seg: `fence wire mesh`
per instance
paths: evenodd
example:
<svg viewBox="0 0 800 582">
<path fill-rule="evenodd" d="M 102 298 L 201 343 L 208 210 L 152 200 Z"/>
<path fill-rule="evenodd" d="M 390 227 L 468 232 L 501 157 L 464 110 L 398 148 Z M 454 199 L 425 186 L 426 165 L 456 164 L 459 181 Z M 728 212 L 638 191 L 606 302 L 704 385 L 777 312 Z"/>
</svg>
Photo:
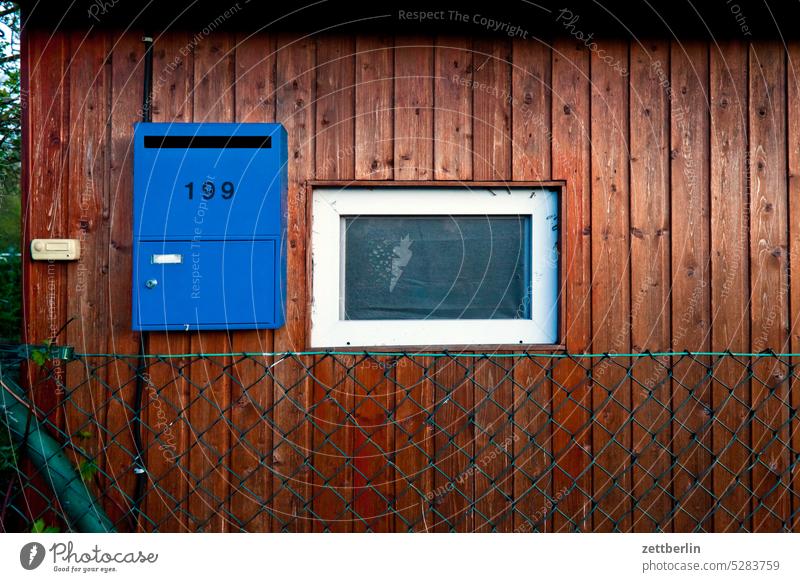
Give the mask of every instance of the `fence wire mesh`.
<svg viewBox="0 0 800 582">
<path fill-rule="evenodd" d="M 9 354 L 23 362 L 19 373 L 28 389 L 20 398 L 76 468 L 75 474 L 97 502 L 84 511 L 105 512 L 118 531 L 793 531 L 800 529 L 800 433 L 798 360 L 790 354 L 675 353 L 614 355 L 431 353 L 361 353 L 199 354 L 139 356 L 76 354 L 48 347 L 38 352 L 25 349 L 6 350 L 5 379 L 15 372 Z M 26 443 L 2 430 L 15 460 L 0 471 L 3 528 L 10 531 L 46 526 L 74 529 L 75 519 L 51 485 L 46 466 L 37 468 L 26 457 Z"/>
</svg>

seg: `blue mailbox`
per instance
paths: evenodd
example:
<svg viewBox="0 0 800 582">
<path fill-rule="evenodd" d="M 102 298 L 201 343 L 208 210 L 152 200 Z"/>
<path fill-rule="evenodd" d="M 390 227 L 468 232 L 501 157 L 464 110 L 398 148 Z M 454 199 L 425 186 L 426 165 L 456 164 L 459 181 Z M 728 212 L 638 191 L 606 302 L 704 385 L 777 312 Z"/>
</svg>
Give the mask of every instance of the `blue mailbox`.
<svg viewBox="0 0 800 582">
<path fill-rule="evenodd" d="M 264 329 L 281 327 L 284 321 L 286 258 L 285 249 L 287 173 L 287 134 L 281 124 L 249 123 L 137 123 L 134 131 L 134 213 L 133 330 L 181 330 Z"/>
</svg>

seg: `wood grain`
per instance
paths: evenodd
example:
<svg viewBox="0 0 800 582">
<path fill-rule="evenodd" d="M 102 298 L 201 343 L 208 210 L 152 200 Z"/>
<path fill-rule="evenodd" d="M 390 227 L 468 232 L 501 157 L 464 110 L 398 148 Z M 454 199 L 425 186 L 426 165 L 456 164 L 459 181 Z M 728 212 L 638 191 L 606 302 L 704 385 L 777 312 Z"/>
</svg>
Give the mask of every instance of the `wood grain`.
<svg viewBox="0 0 800 582">
<path fill-rule="evenodd" d="M 751 44 L 749 55 L 749 134 L 751 211 L 750 219 L 751 301 L 751 348 L 755 353 L 768 348 L 780 354 L 788 349 L 788 304 L 789 298 L 788 263 L 788 197 L 787 186 L 785 53 L 777 42 Z M 790 499 L 786 488 L 791 485 L 787 470 L 789 463 L 788 450 L 779 443 L 788 441 L 788 408 L 789 396 L 786 367 L 773 360 L 767 359 L 754 364 L 755 379 L 752 384 L 752 407 L 756 421 L 752 425 L 752 448 L 756 457 L 752 459 L 752 488 L 755 495 L 751 529 L 756 532 L 775 532 L 788 527 L 784 521 L 790 507 Z"/>
<path fill-rule="evenodd" d="M 513 373 L 514 384 L 513 403 L 514 416 L 513 437 L 514 471 L 512 471 L 514 507 L 513 527 L 515 531 L 552 531 L 553 520 L 544 519 L 548 500 L 552 498 L 552 428 L 550 422 L 552 411 L 551 359 L 522 357 L 515 361 Z M 515 40 L 512 47 L 511 98 L 511 177 L 513 181 L 551 180 L 552 148 L 551 104 L 552 62 L 550 49 L 544 43 Z"/>
<path fill-rule="evenodd" d="M 428 37 L 397 37 L 395 41 L 394 80 L 394 146 L 395 180 L 431 180 L 433 173 L 433 77 L 434 73 L 433 40 Z"/>
<path fill-rule="evenodd" d="M 312 39 L 291 34 L 214 32 L 201 39 L 177 29 L 155 37 L 153 121 L 280 121 L 289 135 L 288 325 L 274 332 L 145 333 L 147 353 L 305 350 L 308 304 L 308 180 L 476 184 L 483 180 L 565 180 L 562 252 L 563 347 L 571 353 L 640 350 L 800 350 L 796 311 L 800 300 L 798 219 L 798 47 L 764 42 L 598 42 L 605 54 L 630 69 L 630 77 L 572 38 L 556 39 L 551 47 L 537 41 L 480 38 L 322 34 Z M 353 485 L 359 486 L 359 530 L 466 531 L 530 527 L 529 519 L 554 498 L 552 518 L 535 524 L 541 530 L 777 531 L 799 527 L 788 487 L 798 487 L 783 440 L 800 449 L 797 422 L 786 424 L 800 401 L 800 389 L 785 367 L 763 359 L 752 369 L 757 379 L 746 383 L 747 367 L 728 358 L 714 370 L 715 382 L 703 377 L 708 359 L 676 358 L 670 385 L 647 385 L 659 368 L 644 359 L 635 366 L 633 386 L 616 365 L 596 363 L 593 389 L 587 382 L 586 360 L 532 358 L 509 362 L 482 361 L 465 381 L 460 361 L 419 359 L 395 367 L 382 360 L 355 370 L 360 388 L 346 374 L 356 360 L 314 361 L 314 381 L 291 358 L 273 367 L 276 383 L 260 376 L 275 359 L 236 361 L 230 378 L 219 373 L 233 359 L 155 362 L 145 376 L 143 421 L 148 488 L 139 530 L 353 530 Z M 131 207 L 131 124 L 139 117 L 143 69 L 140 33 L 29 30 L 24 33 L 23 83 L 27 86 L 23 146 L 25 341 L 38 344 L 76 316 L 58 339 L 82 352 L 136 352 L 139 338 L 130 331 Z M 79 389 L 66 409 L 53 383 L 36 385 L 35 402 L 69 433 L 93 423 L 89 452 L 102 454 L 101 468 L 118 479 L 103 501 L 114 520 L 128 515 L 135 478 L 130 474 L 132 370 L 120 361 L 101 373 L 116 399 L 97 381 Z M 31 262 L 25 249 L 32 238 L 81 237 L 85 256 L 75 264 Z M 481 465 L 482 455 L 507 437 L 502 409 L 514 407 L 514 473 L 502 453 Z M 67 377 L 61 362 L 54 372 L 75 387 L 87 374 L 76 365 Z M 675 420 L 666 426 L 659 400 L 672 408 Z M 344 413 L 357 399 L 364 404 L 355 420 Z M 115 443 L 100 436 L 100 424 L 117 434 Z M 271 427 L 258 413 L 273 406 Z M 25 370 L 30 384 L 40 379 L 37 370 Z M 458 491 L 434 494 L 453 482 Z M 304 422 L 310 413 L 323 431 Z M 231 435 L 227 421 L 246 432 Z M 368 427 L 356 445 L 354 431 Z"/>
<path fill-rule="evenodd" d="M 512 426 L 508 421 L 508 412 L 513 409 L 513 360 L 482 360 L 474 364 L 473 386 L 475 405 L 474 479 L 475 499 L 473 532 L 501 531 L 508 532 L 513 530 L 513 511 L 509 500 L 513 498 L 514 481 L 511 469 L 514 451 Z M 472 122 L 475 147 L 473 153 L 473 178 L 477 180 L 511 180 L 511 81 L 511 43 L 504 40 L 476 39 L 473 44 L 474 77 Z"/>
<path fill-rule="evenodd" d="M 592 84 L 591 119 L 592 151 L 592 230 L 595 235 L 592 240 L 592 351 L 600 353 L 628 353 L 631 345 L 630 309 L 630 242 L 628 138 L 628 80 L 594 53 L 591 58 Z M 595 531 L 628 531 L 632 523 L 630 509 L 631 474 L 630 470 L 631 426 L 630 422 L 631 386 L 624 367 L 631 362 L 622 357 L 611 362 L 604 360 L 594 366 L 592 395 L 594 416 L 592 447 L 595 464 L 592 473 L 596 502 L 592 525 Z M 609 58 L 627 68 L 627 48 L 623 43 L 608 41 L 601 45 Z"/>
<path fill-rule="evenodd" d="M 792 353 L 800 353 L 800 279 L 796 275 L 800 270 L 800 140 L 800 43 L 793 41 L 788 44 L 787 77 L 787 105 L 788 117 L 787 132 L 788 140 L 787 147 L 788 151 L 789 199 L 788 215 L 789 219 L 790 295 L 790 344 Z M 800 498 L 795 494 L 792 508 L 793 522 L 788 525 L 794 533 L 800 532 Z M 791 446 L 794 451 L 800 450 L 800 419 L 796 415 L 791 424 Z M 791 378 L 791 406 L 796 412 L 800 407 L 800 384 L 796 378 Z M 792 492 L 800 491 L 800 474 L 795 472 L 791 484 Z M 797 364 L 796 358 L 792 363 Z"/>
<path fill-rule="evenodd" d="M 747 70 L 748 60 L 747 47 L 743 43 L 731 42 L 710 51 L 711 149 L 711 269 L 712 347 L 713 351 L 745 352 L 750 349 L 749 294 L 749 208 L 747 176 L 748 92 Z M 748 491 L 750 487 L 749 460 L 750 430 L 748 422 L 750 391 L 746 367 L 732 359 L 725 359 L 716 367 L 712 398 L 714 412 L 713 449 L 719 457 L 713 475 L 715 501 L 714 532 L 728 532 L 750 529 L 750 501 Z"/>
<path fill-rule="evenodd" d="M 108 103 L 110 84 L 110 64 L 106 60 L 110 44 L 106 32 L 88 33 L 73 31 L 70 35 L 69 101 L 70 144 L 68 159 L 70 181 L 66 199 L 67 219 L 66 237 L 79 239 L 82 249 L 80 260 L 69 263 L 66 271 L 67 293 L 67 320 L 73 319 L 63 332 L 66 343 L 85 353 L 105 353 L 109 329 L 109 300 L 106 291 L 109 285 L 108 247 L 109 243 L 108 140 Z M 66 386 L 75 388 L 64 403 L 65 433 L 82 443 L 86 458 L 72 450 L 68 454 L 76 467 L 97 466 L 97 477 L 88 480 L 87 485 L 95 495 L 103 489 L 102 473 L 108 469 L 103 454 L 109 435 L 101 428 L 106 422 L 108 392 L 102 384 L 103 369 L 94 374 L 93 369 L 103 362 L 102 358 L 87 358 L 85 367 L 67 367 Z"/>
<path fill-rule="evenodd" d="M 559 40 L 553 44 L 552 67 L 552 129 L 553 139 L 551 152 L 553 178 L 566 180 L 566 207 L 563 269 L 565 274 L 560 296 L 564 304 L 566 351 L 577 353 L 590 349 L 592 333 L 592 262 L 591 162 L 590 56 L 588 50 L 571 42 Z M 590 471 L 592 428 L 590 422 L 591 392 L 582 363 L 570 360 L 559 361 L 553 373 L 552 415 L 553 492 L 563 496 L 553 517 L 553 531 L 591 530 L 591 518 L 588 514 L 589 502 L 585 492 L 591 491 L 591 475 Z"/>
<path fill-rule="evenodd" d="M 434 531 L 473 532 L 474 472 L 471 468 L 474 451 L 474 426 L 469 419 L 474 409 L 473 386 L 463 367 L 469 364 L 445 356 L 436 362 L 433 376 L 435 439 L 435 491 L 440 493 L 434 499 Z M 472 178 L 472 91 L 462 81 L 472 79 L 472 56 L 470 43 L 464 39 L 441 37 L 436 39 L 434 58 L 434 97 L 436 105 L 433 122 L 434 132 L 434 180 L 468 180 Z"/>
<path fill-rule="evenodd" d="M 231 529 L 258 532 L 271 532 L 272 465 L 273 432 L 268 420 L 273 404 L 273 382 L 266 369 L 274 363 L 274 357 L 237 358 L 231 370 L 231 422 L 237 431 L 232 435 L 230 459 L 231 472 L 230 513 L 239 523 Z M 238 34 L 234 47 L 235 71 L 235 120 L 240 123 L 275 122 L 276 43 L 275 36 Z M 236 331 L 232 337 L 232 352 L 272 352 L 274 347 L 274 332 L 270 330 Z"/>
<path fill-rule="evenodd" d="M 393 131 L 393 44 L 391 39 L 379 37 L 358 37 L 356 40 L 355 138 L 356 179 L 386 180 L 393 178 L 394 156 Z"/>
<path fill-rule="evenodd" d="M 441 357 L 436 360 L 432 376 L 434 403 L 433 410 L 434 434 L 434 456 L 435 470 L 432 529 L 436 532 L 474 532 L 473 512 L 475 471 L 473 461 L 474 457 L 475 427 L 471 419 L 474 412 L 474 389 L 470 376 L 471 360 L 466 358 Z"/>
<path fill-rule="evenodd" d="M 439 37 L 436 41 L 434 68 L 434 96 L 436 107 L 434 114 L 434 180 L 469 180 L 472 176 L 472 154 L 473 148 L 471 114 L 472 116 L 472 92 L 470 88 L 472 80 L 473 65 L 470 43 L 463 38 Z"/>
<path fill-rule="evenodd" d="M 314 460 L 314 531 L 348 532 L 353 530 L 352 502 L 353 498 L 353 426 L 348 412 L 353 410 L 354 383 L 346 370 L 353 365 L 353 357 L 316 357 L 313 388 L 313 415 L 318 426 L 313 428 Z M 320 40 L 317 45 L 317 90 L 315 143 L 316 151 L 316 178 L 352 181 L 355 176 L 356 144 L 355 135 L 356 69 L 355 40 L 347 37 L 333 37 Z"/>
<path fill-rule="evenodd" d="M 69 101 L 70 91 L 67 64 L 69 60 L 69 35 L 65 32 L 57 33 L 23 27 L 21 43 L 22 107 L 22 161 L 21 174 L 22 218 L 22 309 L 23 317 L 22 342 L 38 345 L 49 339 L 64 343 L 65 337 L 55 338 L 67 318 L 67 265 L 56 261 L 30 261 L 29 249 L 32 238 L 66 237 L 69 182 L 68 145 L 69 137 Z M 63 410 L 60 405 L 64 394 L 54 380 L 64 381 L 64 361 L 53 361 L 52 379 L 48 380 L 44 369 L 31 363 L 24 366 L 21 375 L 30 390 L 33 403 L 43 412 L 42 417 L 57 426 L 63 426 Z M 49 523 L 56 523 L 55 513 L 43 513 L 49 500 L 30 493 L 24 500 L 34 515 L 41 515 Z M 38 478 L 32 484 L 46 492 L 48 485 L 44 479 Z M 31 469 L 30 464 L 22 466 L 26 471 Z"/>
<path fill-rule="evenodd" d="M 353 506 L 354 518 L 353 529 L 357 532 L 379 532 L 384 533 L 394 531 L 395 489 L 393 463 L 395 455 L 394 429 L 392 425 L 395 396 L 393 388 L 388 379 L 392 373 L 391 359 L 382 357 L 358 356 L 352 370 L 353 384 L 353 449 Z"/>
<path fill-rule="evenodd" d="M 109 244 L 106 250 L 109 276 L 106 292 L 109 302 L 109 331 L 106 352 L 118 354 L 134 354 L 138 352 L 141 340 L 139 334 L 131 331 L 132 299 L 130 294 L 115 292 L 115 281 L 132 281 L 132 222 L 133 160 L 132 125 L 141 118 L 144 46 L 139 31 L 131 31 L 117 38 L 112 37 L 111 74 L 109 167 Z M 106 383 L 118 391 L 108 405 L 106 425 L 115 438 L 109 442 L 106 452 L 108 473 L 115 489 L 113 506 L 130 518 L 134 500 L 136 477 L 130 452 L 136 450 L 134 438 L 135 425 L 133 412 L 140 405 L 136 401 L 136 371 L 128 359 L 113 361 L 106 371 Z"/>
<path fill-rule="evenodd" d="M 473 164 L 473 177 L 477 180 L 511 180 L 511 149 L 511 42 L 483 39 L 476 39 L 473 45 L 474 77 L 472 122 L 474 139 Z"/>
<path fill-rule="evenodd" d="M 314 174 L 315 163 L 313 142 L 314 124 L 315 53 L 313 40 L 282 33 L 277 40 L 277 102 L 276 119 L 287 129 L 289 154 L 288 180 L 287 273 L 286 325 L 275 332 L 275 351 L 303 351 L 307 345 L 305 336 L 308 293 L 306 287 L 306 243 L 308 236 L 306 218 L 307 198 L 306 183 Z M 309 531 L 311 527 L 306 502 L 309 498 L 311 480 L 305 455 L 310 443 L 310 427 L 301 422 L 310 405 L 310 388 L 301 368 L 290 361 L 275 367 L 274 415 L 276 444 L 273 457 L 273 489 L 275 493 L 273 531 Z"/>
<path fill-rule="evenodd" d="M 147 531 L 152 530 L 170 532 L 188 531 L 190 527 L 186 507 L 189 494 L 189 479 L 186 473 L 189 463 L 189 388 L 183 370 L 188 374 L 188 359 L 155 362 L 149 367 L 145 379 L 145 399 L 143 403 L 143 420 L 148 428 L 144 431 L 143 440 L 146 456 L 149 491 L 143 505 L 143 512 L 148 518 L 140 520 L 140 527 Z M 187 122 L 192 120 L 193 103 L 191 92 L 194 70 L 192 53 L 185 51 L 190 37 L 185 33 L 165 35 L 155 38 L 153 48 L 153 77 L 152 118 L 154 122 Z M 190 335 L 179 332 L 150 332 L 145 335 L 145 351 L 150 354 L 187 354 L 191 350 Z"/>
<path fill-rule="evenodd" d="M 432 359 L 424 357 L 400 360 L 394 370 L 395 428 L 396 481 L 395 485 L 396 511 L 395 524 L 398 531 L 430 531 L 434 517 L 432 511 L 433 503 L 434 473 L 431 468 L 434 451 L 432 416 L 433 410 Z M 395 39 L 394 138 L 395 180 L 430 180 L 433 175 L 434 52 L 432 39 L 425 37 L 399 37 Z"/>
<path fill-rule="evenodd" d="M 231 482 L 237 480 L 230 472 L 230 446 L 237 436 L 229 425 L 231 397 L 231 379 L 224 369 L 233 363 L 230 357 L 196 359 L 189 368 L 190 385 L 189 396 L 189 447 L 190 491 L 188 508 L 194 521 L 189 526 L 198 531 L 225 532 L 237 526 L 237 520 L 230 520 L 230 500 Z M 198 122 L 230 122 L 234 120 L 234 39 L 231 34 L 223 33 L 201 40 L 194 49 L 193 121 Z M 223 354 L 232 352 L 232 336 L 224 330 L 191 334 L 191 354 Z"/>
<path fill-rule="evenodd" d="M 365 357 L 357 359 L 353 374 L 353 491 L 354 531 L 390 532 L 394 529 L 395 498 L 393 461 L 395 452 L 394 431 L 391 420 L 394 407 L 394 390 L 388 379 L 393 373 L 388 358 Z M 391 39 L 357 37 L 356 42 L 355 146 L 355 180 L 390 179 L 394 177 L 394 152 L 393 91 L 394 53 Z"/>
<path fill-rule="evenodd" d="M 630 138 L 631 286 L 631 344 L 634 352 L 646 351 L 659 352 L 669 351 L 671 330 L 669 292 L 671 274 L 670 255 L 669 140 L 668 120 L 669 110 L 667 90 L 663 85 L 663 71 L 669 68 L 669 44 L 661 42 L 651 42 L 644 45 L 631 44 L 630 65 Z M 633 370 L 632 404 L 638 421 L 633 426 L 633 494 L 638 501 L 633 517 L 633 530 L 638 531 L 658 531 L 658 524 L 665 522 L 670 512 L 670 410 L 663 405 L 670 400 L 670 385 L 664 373 L 669 358 L 660 358 L 658 362 L 645 359 L 638 360 Z"/>
<path fill-rule="evenodd" d="M 355 84 L 356 59 L 354 39 L 347 37 L 334 36 L 319 40 L 316 47 L 317 59 L 316 82 L 317 86 L 315 148 L 316 179 L 331 179 L 352 180 L 355 175 L 356 143 L 355 138 L 355 107 L 357 90 Z"/>
<path fill-rule="evenodd" d="M 707 162 L 709 153 L 708 52 L 703 42 L 673 44 L 671 55 L 672 110 L 671 117 L 671 142 L 672 208 L 677 209 L 672 216 L 672 348 L 676 351 L 707 351 L 710 339 L 710 254 L 709 179 Z M 703 378 L 705 360 L 692 357 L 673 358 L 672 404 L 676 421 L 673 427 L 673 450 L 677 457 L 673 472 L 673 495 L 680 500 L 681 509 L 675 513 L 674 526 L 675 532 L 702 531 L 709 526 L 707 519 L 711 500 L 706 492 L 712 490 L 708 451 L 711 443 L 709 416 L 711 397 L 711 387 Z"/>
</svg>

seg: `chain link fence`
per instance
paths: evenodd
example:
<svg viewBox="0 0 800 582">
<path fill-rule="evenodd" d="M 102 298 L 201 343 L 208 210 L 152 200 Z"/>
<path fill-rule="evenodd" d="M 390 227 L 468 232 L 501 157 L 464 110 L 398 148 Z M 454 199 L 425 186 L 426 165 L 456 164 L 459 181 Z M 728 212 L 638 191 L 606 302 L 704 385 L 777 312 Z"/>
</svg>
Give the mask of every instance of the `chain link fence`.
<svg viewBox="0 0 800 582">
<path fill-rule="evenodd" d="M 0 514 L 5 531 L 79 528 L 85 512 L 118 531 L 624 531 L 798 531 L 800 527 L 800 417 L 800 381 L 793 354 L 673 353 L 619 355 L 311 352 L 303 353 L 142 355 L 75 354 L 67 348 L 15 346 L 5 348 L 2 391 L 6 404 L 0 417 L 0 443 L 5 461 L 0 469 Z M 47 462 L 30 458 L 32 427 L 38 427 L 57 442 L 57 452 L 75 468 L 71 478 L 54 482 Z M 90 501 L 65 500 L 64 486 L 72 480 Z M 23 431 L 9 406 L 29 414 Z"/>
</svg>

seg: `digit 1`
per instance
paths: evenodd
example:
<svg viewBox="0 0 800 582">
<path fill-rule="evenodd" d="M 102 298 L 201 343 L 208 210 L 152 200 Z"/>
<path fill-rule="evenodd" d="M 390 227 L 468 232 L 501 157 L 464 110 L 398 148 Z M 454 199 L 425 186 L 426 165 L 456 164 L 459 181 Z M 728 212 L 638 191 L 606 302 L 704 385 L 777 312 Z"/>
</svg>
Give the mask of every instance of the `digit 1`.
<svg viewBox="0 0 800 582">
<path fill-rule="evenodd" d="M 188 190 L 188 199 L 191 200 L 193 199 L 193 182 L 188 182 L 190 183 L 185 184 L 185 188 L 189 189 Z"/>
</svg>

